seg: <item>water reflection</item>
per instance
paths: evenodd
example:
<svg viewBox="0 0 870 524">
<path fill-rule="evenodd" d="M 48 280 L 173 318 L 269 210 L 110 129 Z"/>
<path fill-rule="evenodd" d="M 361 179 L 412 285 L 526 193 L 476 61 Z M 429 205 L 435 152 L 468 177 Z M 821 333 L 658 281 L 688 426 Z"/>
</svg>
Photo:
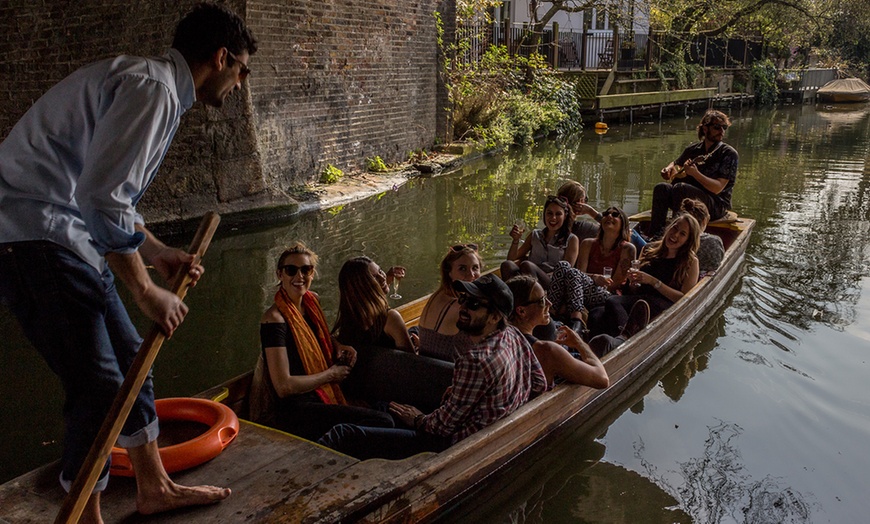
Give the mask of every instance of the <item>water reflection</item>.
<svg viewBox="0 0 870 524">
<path fill-rule="evenodd" d="M 772 112 L 754 117 L 758 120 L 752 135 L 779 146 L 775 148 L 750 149 L 750 155 L 741 154 L 741 184 L 749 178 L 759 178 L 758 191 L 740 194 L 741 206 L 760 219 L 749 251 L 750 273 L 745 280 L 747 291 L 736 304 L 735 313 L 741 321 L 756 328 L 747 337 L 764 338 L 785 352 L 797 350 L 800 332 L 820 323 L 839 330 L 855 322 L 862 277 L 868 269 L 864 240 L 870 230 L 870 199 L 866 198 L 869 179 L 866 160 L 870 149 L 867 138 L 870 114 L 865 110 L 838 114 L 847 123 L 835 125 L 828 123 L 833 117 L 823 112 Z M 834 145 L 837 151 L 834 156 L 824 152 Z"/>
<path fill-rule="evenodd" d="M 678 463 L 680 483 L 675 486 L 666 475 L 659 473 L 657 465 L 646 460 L 643 439 L 635 444 L 635 454 L 642 464 L 646 476 L 667 491 L 674 494 L 679 501 L 680 507 L 690 515 L 694 521 L 713 524 L 728 522 L 759 524 L 810 523 L 815 504 L 808 497 L 786 486 L 783 480 L 768 475 L 756 481 L 742 463 L 738 440 L 743 431 L 737 424 L 720 421 L 716 426 L 708 427 L 709 433 L 701 456 Z"/>
<path fill-rule="evenodd" d="M 680 508 L 676 499 L 644 476 L 620 466 L 600 461 L 605 449 L 603 445 L 588 438 L 574 435 L 557 444 L 576 451 L 563 455 L 540 449 L 531 457 L 523 460 L 527 465 L 522 476 L 509 483 L 502 483 L 497 493 L 482 495 L 478 493 L 470 496 L 476 502 L 462 505 L 465 512 L 452 512 L 440 517 L 437 521 L 451 524 L 487 522 L 545 524 L 565 522 L 598 524 L 636 522 L 670 524 L 692 522 L 691 516 Z"/>
<path fill-rule="evenodd" d="M 685 392 L 690 380 L 698 373 L 703 372 L 708 366 L 710 354 L 715 347 L 715 340 L 724 334 L 725 326 L 725 320 L 723 316 L 717 316 L 712 321 L 698 344 L 692 345 L 688 353 L 661 379 L 661 388 L 665 395 L 673 401 L 679 401 Z"/>
</svg>

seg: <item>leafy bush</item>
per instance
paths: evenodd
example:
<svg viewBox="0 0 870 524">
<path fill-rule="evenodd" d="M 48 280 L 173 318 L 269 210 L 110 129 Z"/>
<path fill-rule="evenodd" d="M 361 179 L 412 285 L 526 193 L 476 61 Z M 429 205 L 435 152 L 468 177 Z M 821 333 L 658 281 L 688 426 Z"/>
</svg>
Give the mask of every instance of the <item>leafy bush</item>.
<svg viewBox="0 0 870 524">
<path fill-rule="evenodd" d="M 321 174 L 320 182 L 326 184 L 331 184 L 336 182 L 340 180 L 344 175 L 343 171 L 336 167 L 331 164 L 328 164 Z"/>
<path fill-rule="evenodd" d="M 375 172 L 384 172 L 388 171 L 388 168 L 380 156 L 377 155 L 373 158 L 367 158 L 366 161 L 368 171 Z"/>
<path fill-rule="evenodd" d="M 769 105 L 774 104 L 778 101 L 779 93 L 779 88 L 776 82 L 777 69 L 771 60 L 767 60 L 754 63 L 750 70 L 750 75 L 752 79 L 757 104 L 764 105 Z"/>
<path fill-rule="evenodd" d="M 528 58 L 520 56 L 510 56 L 505 46 L 491 46 L 476 65 L 454 68 L 451 89 L 454 106 L 454 136 L 459 139 L 469 138 L 482 141 L 488 146 L 532 143 L 535 136 L 554 133 L 565 134 L 579 130 L 582 126 L 580 99 L 575 85 L 562 79 L 560 74 L 550 69 L 543 56 L 535 54 Z"/>
</svg>

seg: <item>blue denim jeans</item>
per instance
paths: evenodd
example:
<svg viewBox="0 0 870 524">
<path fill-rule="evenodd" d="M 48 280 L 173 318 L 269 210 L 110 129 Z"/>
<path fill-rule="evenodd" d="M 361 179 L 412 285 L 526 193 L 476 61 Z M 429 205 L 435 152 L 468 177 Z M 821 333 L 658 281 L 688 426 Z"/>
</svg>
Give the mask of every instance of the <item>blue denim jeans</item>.
<svg viewBox="0 0 870 524">
<path fill-rule="evenodd" d="M 320 444 L 350 456 L 363 460 L 374 458 L 382 458 L 396 460 L 403 459 L 425 451 L 438 452 L 442 451 L 451 445 L 451 439 L 409 429 L 368 427 L 351 424 L 340 424 L 335 426 L 327 433 L 317 441 Z"/>
<path fill-rule="evenodd" d="M 0 243 L 0 299 L 18 319 L 26 336 L 61 380 L 65 393 L 64 415 L 65 431 L 63 446 L 61 482 L 67 491 L 83 463 L 105 417 L 142 342 L 117 293 L 112 272 L 107 269 L 101 274 L 68 249 L 48 241 Z M 153 386 L 150 373 L 126 422 L 117 443 L 123 447 L 141 446 L 157 438 L 158 428 L 154 402 Z M 95 491 L 104 489 L 108 479 L 107 463 Z"/>
</svg>

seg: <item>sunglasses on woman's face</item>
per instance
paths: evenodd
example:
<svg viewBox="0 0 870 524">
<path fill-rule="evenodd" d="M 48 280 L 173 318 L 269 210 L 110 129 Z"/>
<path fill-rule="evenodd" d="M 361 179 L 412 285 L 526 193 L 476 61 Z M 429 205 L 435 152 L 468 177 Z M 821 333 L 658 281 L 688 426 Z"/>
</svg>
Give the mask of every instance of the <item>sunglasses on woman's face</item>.
<svg viewBox="0 0 870 524">
<path fill-rule="evenodd" d="M 460 252 L 464 249 L 468 248 L 474 251 L 478 251 L 478 245 L 474 243 L 467 243 L 465 244 L 459 244 L 452 246 L 451 245 L 451 250 L 455 252 Z"/>
<path fill-rule="evenodd" d="M 602 213 L 602 217 L 610 216 L 614 218 L 620 218 L 620 214 L 618 211 L 614 210 L 609 210 L 611 211 L 606 211 Z"/>
<path fill-rule="evenodd" d="M 289 277 L 293 277 L 298 273 L 296 272 L 301 272 L 302 276 L 306 277 L 312 274 L 314 269 L 314 265 L 307 265 L 299 266 L 291 264 L 287 264 L 278 268 L 282 271 Z"/>
<path fill-rule="evenodd" d="M 524 305 L 528 306 L 533 305 L 537 305 L 541 307 L 545 307 L 547 300 L 547 295 L 545 292 L 540 299 L 531 300 Z"/>
<path fill-rule="evenodd" d="M 489 308 L 489 302 L 471 296 L 467 294 L 463 293 L 458 297 L 458 303 L 463 306 L 470 311 L 476 311 L 483 307 Z"/>
</svg>

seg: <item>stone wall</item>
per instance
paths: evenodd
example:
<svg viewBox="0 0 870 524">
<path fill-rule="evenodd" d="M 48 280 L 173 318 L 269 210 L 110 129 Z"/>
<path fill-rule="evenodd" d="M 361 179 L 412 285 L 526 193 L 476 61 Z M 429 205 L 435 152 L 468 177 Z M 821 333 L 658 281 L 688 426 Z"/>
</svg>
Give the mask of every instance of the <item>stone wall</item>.
<svg viewBox="0 0 870 524">
<path fill-rule="evenodd" d="M 348 172 L 364 168 L 365 158 L 378 155 L 387 163 L 405 160 L 410 151 L 432 147 L 438 136 L 447 136 L 446 92 L 440 83 L 434 10 L 443 11 L 448 21 L 456 17 L 452 0 L 362 0 L 354 3 L 340 0 L 233 0 L 226 3 L 244 17 L 259 41 L 259 50 L 249 62 L 253 72 L 241 91 L 231 96 L 221 110 L 196 105 L 187 113 L 157 178 L 139 208 L 150 221 L 161 221 L 193 217 L 209 209 L 234 211 L 290 201 L 286 189 L 316 180 L 328 163 Z M 5 136 L 17 120 L 46 89 L 83 64 L 118 54 L 162 54 L 171 41 L 175 25 L 194 2 L 159 0 L 138 1 L 92 0 L 33 2 L 26 0 L 8 0 L 0 4 L 0 110 L 0 139 Z"/>
</svg>

